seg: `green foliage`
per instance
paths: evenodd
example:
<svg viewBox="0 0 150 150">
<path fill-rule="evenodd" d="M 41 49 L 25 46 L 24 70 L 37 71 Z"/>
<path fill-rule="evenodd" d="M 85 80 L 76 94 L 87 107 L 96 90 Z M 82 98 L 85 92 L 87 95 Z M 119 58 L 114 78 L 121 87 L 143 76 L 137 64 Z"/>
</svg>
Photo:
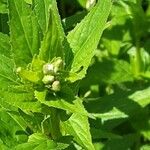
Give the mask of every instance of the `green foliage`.
<svg viewBox="0 0 150 150">
<path fill-rule="evenodd" d="M 28 8 L 27 4 L 22 0 L 23 1 L 17 0 L 13 1 L 8 1 L 9 12 L 10 30 L 10 38 L 13 54 L 14 59 L 17 66 L 24 66 L 31 62 L 32 58 L 35 54 L 38 54 L 39 44 L 39 26 L 38 28 L 36 17 L 32 11 L 32 10 L 29 6 Z"/>
<path fill-rule="evenodd" d="M 45 31 L 43 40 L 42 42 L 40 51 L 39 56 L 42 59 L 46 61 L 50 61 L 52 58 L 60 56 L 63 60 L 64 53 L 63 48 L 64 34 L 60 19 L 57 8 L 57 5 L 55 1 L 53 1 L 49 4 L 45 4 L 45 6 L 48 5 L 47 7 L 49 7 L 45 10 L 46 14 L 43 16 L 46 16 L 45 23 L 40 23 L 42 27 L 43 31 Z M 41 10 L 37 10 L 38 15 L 43 9 Z M 39 17 L 39 21 L 43 20 L 41 19 L 43 18 Z M 45 28 L 42 24 L 45 24 L 46 26 Z M 36 2 L 35 4 L 35 9 L 36 7 Z M 47 15 L 48 12 L 48 17 Z M 41 5 L 40 3 L 39 5 Z"/>
<path fill-rule="evenodd" d="M 73 51 L 74 55 L 74 57 L 71 68 L 71 73 L 76 74 L 76 76 L 70 77 L 71 79 L 69 80 L 75 81 L 81 79 L 85 76 L 86 71 L 89 65 L 94 54 L 94 51 L 92 50 L 95 50 L 97 46 L 101 35 L 104 29 L 105 24 L 109 14 L 109 12 L 111 8 L 111 4 L 112 4 L 111 0 L 106 0 L 102 1 L 99 1 L 98 3 L 89 13 L 83 20 L 80 24 L 79 24 L 68 34 L 67 38 Z M 95 25 L 95 20 L 97 20 L 97 22 Z"/>
<path fill-rule="evenodd" d="M 80 114 L 74 113 L 67 121 L 63 122 L 63 127 L 66 133 L 71 135 L 73 136 L 75 141 L 81 145 L 84 149 L 89 149 L 94 150 L 94 145 L 93 147 L 91 136 L 89 130 L 89 128 L 88 117 Z"/>
<path fill-rule="evenodd" d="M 150 133 L 150 72 L 150 2 L 147 0 L 120 0 L 116 1 L 110 0 L 67 0 L 61 1 L 57 0 L 0 0 L 0 149 L 5 150 L 50 150 L 77 150 L 83 149 L 88 150 L 144 150 L 150 150 Z"/>
</svg>

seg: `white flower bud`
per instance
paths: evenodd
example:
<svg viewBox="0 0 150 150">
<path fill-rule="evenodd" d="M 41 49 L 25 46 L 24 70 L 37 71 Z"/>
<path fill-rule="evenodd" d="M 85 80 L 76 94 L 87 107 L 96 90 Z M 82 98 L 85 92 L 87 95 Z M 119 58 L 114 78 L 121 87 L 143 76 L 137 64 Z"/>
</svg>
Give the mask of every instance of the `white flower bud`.
<svg viewBox="0 0 150 150">
<path fill-rule="evenodd" d="M 53 82 L 54 80 L 54 76 L 49 75 L 45 75 L 42 80 L 43 83 L 45 84 L 49 84 Z"/>
<path fill-rule="evenodd" d="M 58 81 L 54 81 L 52 85 L 52 90 L 56 92 L 60 91 L 60 82 Z"/>
<path fill-rule="evenodd" d="M 57 73 L 63 66 L 63 60 L 60 58 L 58 58 L 54 63 L 54 72 Z"/>
<path fill-rule="evenodd" d="M 43 68 L 43 72 L 45 75 L 49 74 L 54 73 L 54 68 L 53 64 L 48 63 L 44 65 Z"/>
<path fill-rule="evenodd" d="M 55 63 L 55 64 L 57 67 L 61 67 L 63 65 L 63 61 L 60 57 Z"/>
</svg>

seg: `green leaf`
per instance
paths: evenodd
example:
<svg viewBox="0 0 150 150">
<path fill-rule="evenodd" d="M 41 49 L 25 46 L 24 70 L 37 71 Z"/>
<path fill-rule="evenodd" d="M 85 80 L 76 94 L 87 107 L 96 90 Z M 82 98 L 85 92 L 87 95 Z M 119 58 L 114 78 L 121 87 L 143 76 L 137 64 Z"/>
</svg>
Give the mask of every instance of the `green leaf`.
<svg viewBox="0 0 150 150">
<path fill-rule="evenodd" d="M 143 108 L 150 104 L 150 88 L 149 88 L 135 92 L 131 94 L 130 92 L 120 91 L 118 93 L 107 96 L 100 98 L 96 98 L 91 101 L 90 102 L 90 97 L 87 103 L 85 103 L 85 107 L 89 113 L 98 118 L 101 118 L 102 120 L 103 121 L 120 118 L 124 118 L 131 117 L 135 115 L 138 115 L 144 112 L 145 111 Z"/>
<path fill-rule="evenodd" d="M 106 121 L 112 119 L 126 118 L 129 116 L 125 114 L 125 113 L 114 107 L 115 108 L 111 108 L 113 109 L 108 112 L 102 113 L 93 113 L 95 114 L 92 113 L 93 116 L 97 118 L 101 118 L 103 120 L 101 121 Z"/>
<path fill-rule="evenodd" d="M 35 111 L 39 111 L 40 109 L 40 103 L 39 103 L 35 101 L 32 87 L 28 85 L 23 85 L 20 81 L 17 75 L 15 74 L 14 69 L 14 62 L 9 58 L 5 56 L 1 55 L 0 56 L 0 84 L 0 103 L 1 105 L 5 105 L 4 101 L 5 102 L 13 106 L 18 107 L 26 111 L 31 111 L 31 110 Z M 32 108 L 30 107 L 33 106 Z"/>
<path fill-rule="evenodd" d="M 45 32 L 44 37 L 41 46 L 39 56 L 42 60 L 49 61 L 53 59 L 51 58 L 58 57 L 60 56 L 63 60 L 64 56 L 64 46 L 63 48 L 64 34 L 63 29 L 61 24 L 61 20 L 59 15 L 58 13 L 57 4 L 55 0 L 52 0 L 52 2 L 49 9 L 44 11 L 49 11 L 50 12 L 49 17 L 50 15 L 49 20 L 47 20 L 48 18 L 47 13 L 43 16 L 45 19 L 44 23 L 42 21 L 42 26 L 44 25 L 43 30 L 46 30 L 46 34 Z M 44 29 L 46 27 L 47 29 L 48 30 Z M 48 26 L 46 23 L 48 22 Z"/>
<path fill-rule="evenodd" d="M 52 0 L 44 0 L 38 1 L 40 0 L 35 0 L 33 1 L 34 9 L 39 23 L 41 30 L 42 28 L 43 34 L 48 30 L 48 26 L 50 17 L 50 13 L 49 10 L 52 3 Z"/>
<path fill-rule="evenodd" d="M 71 103 L 63 99 L 55 97 L 48 97 L 50 98 L 46 99 L 46 91 L 44 92 L 39 92 L 35 91 L 35 96 L 38 100 L 40 102 L 43 104 L 47 105 L 47 106 L 56 108 L 68 111 L 71 113 L 78 113 L 86 116 L 88 115 L 86 111 L 81 107 L 81 100 L 79 99 L 77 99 Z"/>
<path fill-rule="evenodd" d="M 150 104 L 150 88 L 145 89 L 140 91 L 138 91 L 129 96 L 127 97 L 130 99 L 134 101 L 135 102 L 136 102 L 143 108 Z"/>
<path fill-rule="evenodd" d="M 26 79 L 26 80 L 31 82 L 34 83 L 38 83 L 39 81 L 39 84 L 42 78 L 42 75 L 37 72 L 32 71 L 23 69 L 22 68 L 18 68 L 20 69 L 18 73 L 18 74 L 22 79 Z"/>
<path fill-rule="evenodd" d="M 1 65 L 0 70 L 0 84 L 1 82 L 0 87 L 0 89 L 4 89 L 8 87 L 9 86 L 13 85 L 17 85 L 20 83 L 16 80 L 18 79 L 16 75 L 16 73 L 15 75 L 13 68 L 14 70 L 14 62 L 12 61 L 13 60 L 3 55 L 0 55 L 0 67 Z"/>
<path fill-rule="evenodd" d="M 74 113 L 68 120 L 62 123 L 62 126 L 66 134 L 69 134 L 73 136 L 75 141 L 81 146 L 85 149 L 92 150 L 94 150 L 94 146 L 93 146 L 91 137 L 89 124 L 88 121 L 88 117 L 82 115 L 77 113 Z"/>
<path fill-rule="evenodd" d="M 7 7 L 7 0 L 0 0 L 0 13 L 7 13 L 8 12 Z"/>
<path fill-rule="evenodd" d="M 57 150 L 64 149 L 68 147 L 68 144 L 61 143 L 57 143 L 53 141 L 47 137 L 45 137 L 47 136 L 41 133 L 35 133 L 30 136 L 29 137 L 28 143 L 24 143 L 17 146 L 16 147 L 15 149 L 18 150 L 22 149 L 25 150 L 30 150 L 28 149 L 37 150 L 41 150 L 39 149 L 44 150 L 42 149 L 49 150 Z"/>
<path fill-rule="evenodd" d="M 99 62 L 96 62 L 92 65 L 89 68 L 87 72 L 86 78 L 81 81 L 83 82 L 81 82 L 83 86 L 87 86 L 93 84 L 93 85 L 102 83 L 103 82 L 110 84 L 116 84 L 131 81 L 133 81 L 133 76 L 132 71 L 130 67 L 129 63 L 123 60 L 117 60 L 113 59 L 109 60 L 110 59 L 105 59 Z"/>
<path fill-rule="evenodd" d="M 16 86 L 14 85 L 10 86 L 6 89 L 5 90 L 1 90 L 0 97 L 1 97 L 0 102 L 1 105 L 3 105 L 3 101 L 6 102 L 11 105 L 21 109 L 24 111 L 26 111 L 28 114 L 30 111 L 35 112 L 41 112 L 41 104 L 35 100 L 34 95 L 34 91 L 32 87 L 28 85 L 25 85 L 21 84 Z"/>
<path fill-rule="evenodd" d="M 12 49 L 14 55 L 15 62 L 17 65 L 18 66 L 25 66 L 29 63 L 31 62 L 32 58 L 35 54 L 38 54 L 39 44 L 39 27 L 38 27 L 36 18 L 32 10 L 24 0 L 8 0 L 9 16 L 10 34 Z"/>
<path fill-rule="evenodd" d="M 27 111 L 33 110 L 38 111 L 39 111 L 40 104 L 35 102 L 34 99 L 34 93 L 32 88 L 31 86 L 33 85 L 23 85 L 20 81 L 17 75 L 15 74 L 14 69 L 14 62 L 9 58 L 5 56 L 1 55 L 0 56 L 0 83 L 1 81 L 0 88 L 0 104 L 3 105 L 3 101 L 9 103 L 7 104 L 11 104 L 13 106 L 21 108 Z M 33 103 L 33 108 L 31 108 L 31 107 Z"/>
<path fill-rule="evenodd" d="M 107 19 L 109 15 L 112 4 L 112 1 L 110 0 L 104 0 L 102 1 L 98 1 L 97 5 L 91 10 L 87 16 L 83 19 L 81 23 L 76 26 L 68 35 L 67 37 L 68 41 L 69 42 L 72 49 L 73 49 L 74 57 L 71 68 L 71 73 L 77 73 L 77 76 L 75 77 L 70 77 L 71 82 L 72 81 L 75 81 L 84 77 L 86 73 L 86 71 L 91 61 L 91 59 L 94 55 L 95 49 L 96 49 L 103 31 L 105 27 Z M 95 22 L 96 20 L 96 24 Z"/>
<path fill-rule="evenodd" d="M 22 142 L 25 142 L 27 137 L 25 130 L 23 130 L 21 129 L 25 129 L 21 127 L 15 119 L 14 121 L 14 117 L 13 119 L 10 114 L 4 110 L 3 110 L 1 111 L 0 112 L 0 125 L 1 123 L 0 130 L 0 138 L 3 142 L 5 145 L 6 146 L 11 147 L 15 146 L 18 142 L 19 141 L 20 143 L 22 139 Z M 22 133 L 23 134 L 20 134 L 16 135 L 16 131 L 17 133 L 20 129 L 20 131 L 22 130 Z"/>
<path fill-rule="evenodd" d="M 10 45 L 10 41 L 8 40 L 10 40 L 8 35 L 0 33 L 0 54 L 4 54 L 5 56 L 10 57 L 10 49 L 11 49 Z"/>
</svg>

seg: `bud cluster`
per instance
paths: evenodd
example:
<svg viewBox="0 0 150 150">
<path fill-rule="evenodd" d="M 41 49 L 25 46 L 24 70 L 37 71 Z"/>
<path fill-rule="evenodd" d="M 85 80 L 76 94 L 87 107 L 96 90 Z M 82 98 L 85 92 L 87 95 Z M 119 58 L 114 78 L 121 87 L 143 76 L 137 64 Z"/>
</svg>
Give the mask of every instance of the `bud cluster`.
<svg viewBox="0 0 150 150">
<path fill-rule="evenodd" d="M 48 88 L 55 92 L 56 92 L 60 91 L 61 85 L 60 87 L 60 82 L 58 78 L 59 74 L 63 67 L 63 60 L 59 57 L 57 58 L 53 61 L 51 63 L 47 63 L 43 65 L 43 72 L 44 76 L 42 80 L 42 81 L 45 85 Z"/>
</svg>

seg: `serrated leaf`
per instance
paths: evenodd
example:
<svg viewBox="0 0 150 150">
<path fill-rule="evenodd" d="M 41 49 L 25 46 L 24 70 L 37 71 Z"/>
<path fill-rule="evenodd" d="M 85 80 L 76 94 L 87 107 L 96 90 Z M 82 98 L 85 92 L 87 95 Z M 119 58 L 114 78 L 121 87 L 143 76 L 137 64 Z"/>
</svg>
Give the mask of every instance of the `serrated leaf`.
<svg viewBox="0 0 150 150">
<path fill-rule="evenodd" d="M 15 61 L 16 64 L 20 66 L 25 66 L 29 63 L 30 63 L 34 54 L 38 54 L 39 44 L 39 31 L 36 18 L 32 10 L 27 3 L 23 0 L 8 0 L 9 15 L 10 35 L 11 42 L 13 54 Z"/>
<path fill-rule="evenodd" d="M 1 55 L 0 56 L 0 83 L 1 81 L 0 88 L 0 104 L 3 105 L 3 101 L 13 106 L 21 108 L 26 111 L 35 110 L 35 111 L 39 111 L 40 107 L 40 103 L 39 103 L 35 101 L 32 87 L 31 86 L 33 85 L 25 85 L 21 83 L 17 75 L 15 74 L 14 69 L 14 62 L 9 58 L 5 56 Z"/>
<path fill-rule="evenodd" d="M 43 34 L 48 30 L 48 26 L 50 17 L 50 11 L 49 13 L 50 6 L 52 2 L 52 0 L 44 0 L 38 1 L 40 0 L 35 0 L 33 1 L 34 9 L 39 23 L 41 30 L 42 28 Z"/>
<path fill-rule="evenodd" d="M 34 96 L 34 92 L 31 86 L 28 86 L 21 84 L 17 86 L 13 85 L 11 87 L 11 85 L 6 88 L 8 89 L 1 90 L 0 97 L 1 97 L 0 102 L 1 106 L 3 103 L 3 101 L 6 102 L 11 105 L 15 107 L 19 108 L 28 113 L 31 111 L 34 112 L 41 112 L 41 104 L 35 100 Z"/>
<path fill-rule="evenodd" d="M 39 133 L 35 133 L 30 136 L 29 137 L 28 143 L 21 144 L 15 147 L 17 148 L 14 149 L 19 150 L 21 149 L 26 150 L 30 150 L 28 149 L 37 150 L 41 150 L 43 149 L 48 150 L 52 149 L 53 150 L 59 150 L 67 148 L 70 145 L 62 143 L 57 143 L 53 141 L 44 135 L 45 134 Z"/>
<path fill-rule="evenodd" d="M 64 46 L 63 48 L 64 34 L 63 29 L 61 24 L 61 20 L 59 15 L 58 13 L 57 4 L 55 0 L 52 0 L 51 4 L 49 9 L 45 11 L 50 11 L 48 12 L 51 14 L 49 14 L 49 20 L 47 20 L 48 18 L 47 14 L 46 16 L 47 12 L 44 16 L 44 18 L 46 18 L 43 24 L 45 26 L 41 28 L 47 28 L 46 32 L 44 33 L 44 37 L 41 46 L 39 56 L 42 60 L 49 61 L 53 59 L 51 58 L 58 57 L 60 56 L 63 60 L 64 56 L 64 52 L 63 54 Z M 48 24 L 48 25 L 46 24 L 47 22 Z"/>
<path fill-rule="evenodd" d="M 36 90 L 35 95 L 35 96 L 38 100 L 40 102 L 43 104 L 47 105 L 47 106 L 56 108 L 68 111 L 71 113 L 77 113 L 87 116 L 88 114 L 81 106 L 81 101 L 80 99 L 76 99 L 76 100 L 72 102 L 74 103 L 67 102 L 66 100 L 59 98 L 52 98 L 46 99 L 46 92 L 37 92 Z"/>
<path fill-rule="evenodd" d="M 91 61 L 91 59 L 94 55 L 95 50 L 98 44 L 103 31 L 105 27 L 106 22 L 109 15 L 112 4 L 112 1 L 110 0 L 105 0 L 101 1 L 99 0 L 97 4 L 90 12 L 81 22 L 81 23 L 76 26 L 68 35 L 67 37 L 68 41 L 69 42 L 74 54 L 74 57 L 71 68 L 71 73 L 77 73 L 77 77 L 70 78 L 71 81 L 75 81 L 84 77 L 86 73 L 86 71 Z M 96 20 L 96 24 L 95 22 Z"/>
<path fill-rule="evenodd" d="M 85 149 L 92 150 L 94 150 L 94 146 L 93 146 L 91 137 L 89 124 L 88 121 L 88 117 L 84 116 L 80 114 L 74 113 L 68 120 L 62 123 L 62 126 L 66 133 L 67 134 L 69 134 L 73 136 L 75 141 L 81 146 Z"/>
<path fill-rule="evenodd" d="M 8 40 L 10 40 L 8 35 L 4 34 L 0 32 L 0 54 L 4 54 L 5 56 L 10 57 L 10 49 L 11 49 L 10 45 L 10 41 Z"/>
</svg>

